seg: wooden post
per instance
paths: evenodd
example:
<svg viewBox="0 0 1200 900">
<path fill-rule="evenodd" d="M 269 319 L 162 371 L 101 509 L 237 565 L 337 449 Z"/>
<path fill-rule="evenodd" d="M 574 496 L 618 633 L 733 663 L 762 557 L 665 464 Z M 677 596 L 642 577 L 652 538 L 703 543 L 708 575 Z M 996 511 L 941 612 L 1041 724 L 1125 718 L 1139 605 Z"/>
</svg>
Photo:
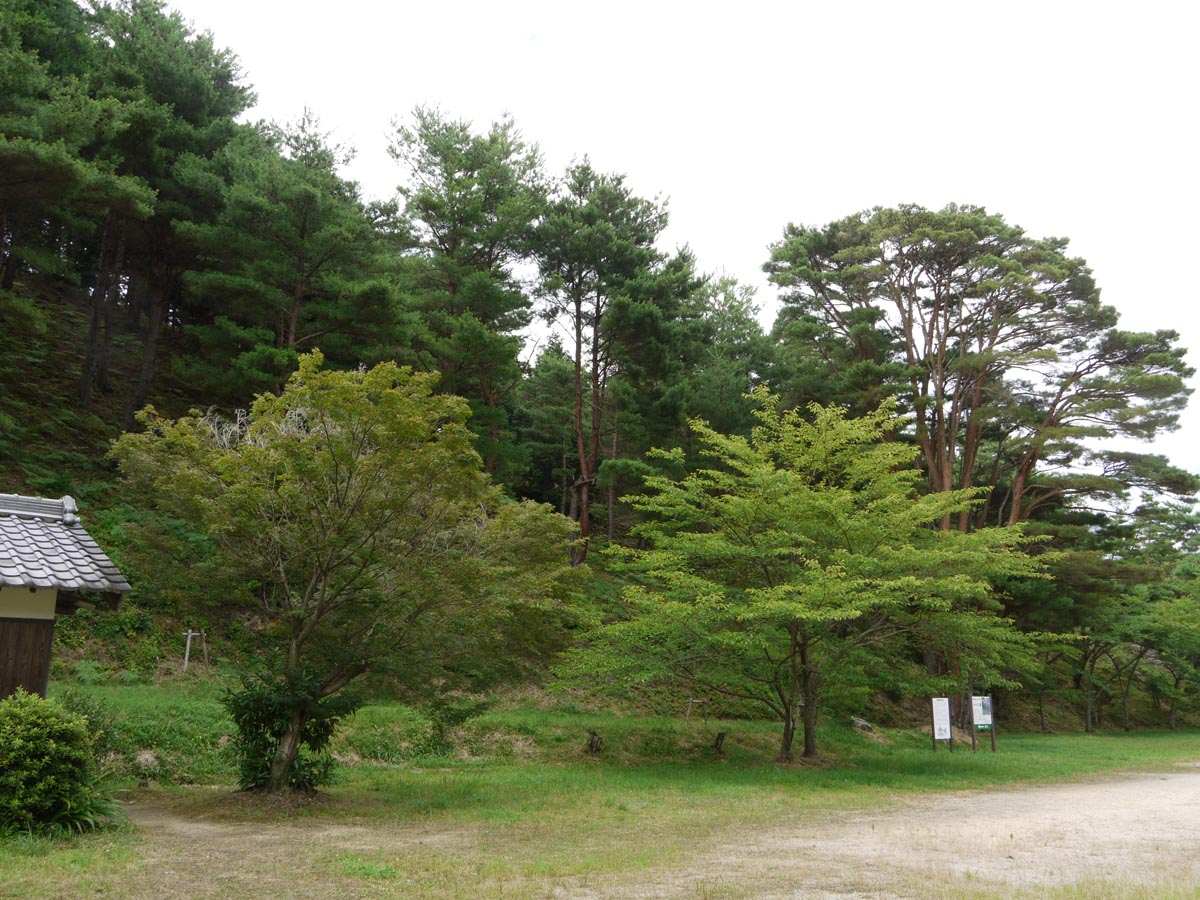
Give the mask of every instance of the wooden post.
<svg viewBox="0 0 1200 900">
<path fill-rule="evenodd" d="M 968 693 L 968 703 L 970 711 L 970 727 L 972 750 L 977 752 L 976 724 L 974 713 L 974 697 L 973 693 Z"/>
<path fill-rule="evenodd" d="M 991 695 L 987 695 L 989 702 L 989 706 L 991 710 L 991 726 L 990 730 L 991 744 L 991 749 L 994 754 L 996 751 L 996 740 L 995 736 L 996 728 L 996 715 L 995 706 Z"/>
<path fill-rule="evenodd" d="M 206 639 L 206 632 L 195 632 L 189 628 L 185 633 L 186 640 L 185 647 L 185 656 L 183 666 L 183 672 L 188 670 L 190 659 L 190 652 L 193 637 L 199 637 L 201 640 L 201 645 L 206 669 L 209 664 L 209 658 Z"/>
</svg>

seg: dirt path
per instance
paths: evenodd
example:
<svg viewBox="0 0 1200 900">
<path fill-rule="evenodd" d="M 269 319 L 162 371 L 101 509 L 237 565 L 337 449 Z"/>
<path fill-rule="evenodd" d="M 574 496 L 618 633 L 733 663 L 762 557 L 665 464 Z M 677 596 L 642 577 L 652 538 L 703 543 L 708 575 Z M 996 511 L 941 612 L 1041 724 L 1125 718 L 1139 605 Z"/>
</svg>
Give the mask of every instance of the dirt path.
<svg viewBox="0 0 1200 900">
<path fill-rule="evenodd" d="M 640 898 L 658 897 L 835 898 L 839 900 L 952 897 L 966 886 L 999 886 L 1036 893 L 1048 886 L 1095 883 L 1200 885 L 1200 768 L 1115 777 L 1080 783 L 921 797 L 879 813 L 827 814 L 784 827 L 731 833 L 697 851 L 687 865 L 673 870 L 635 871 L 603 881 L 543 880 L 539 884 L 502 890 L 505 897 Z M 368 822 L 268 826 L 188 819 L 153 806 L 134 804 L 129 813 L 143 834 L 147 873 L 155 873 L 153 885 L 126 885 L 131 898 L 279 896 L 333 898 L 328 877 L 303 878 L 317 859 L 337 851 L 380 853 L 421 851 L 452 855 L 474 844 L 473 830 L 399 829 Z"/>
<path fill-rule="evenodd" d="M 1149 884 L 1163 880 L 1200 886 L 1200 770 L 1116 777 L 1079 783 L 925 797 L 877 815 L 830 816 L 807 827 L 782 828 L 750 835 L 702 854 L 694 872 L 720 875 L 720 882 L 756 886 L 751 896 L 779 898 L 889 898 L 951 896 L 965 883 L 1002 885 L 1039 892 L 1038 887 L 1096 882 L 1124 885 Z M 684 895 L 696 885 L 681 887 L 677 879 L 666 879 L 648 896 Z"/>
</svg>

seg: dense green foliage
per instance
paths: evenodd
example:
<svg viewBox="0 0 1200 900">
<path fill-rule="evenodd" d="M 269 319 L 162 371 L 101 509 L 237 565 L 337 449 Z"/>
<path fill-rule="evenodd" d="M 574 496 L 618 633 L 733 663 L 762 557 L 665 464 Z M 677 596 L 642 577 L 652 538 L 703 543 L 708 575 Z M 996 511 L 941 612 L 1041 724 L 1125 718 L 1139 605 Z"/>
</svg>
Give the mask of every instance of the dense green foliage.
<svg viewBox="0 0 1200 900">
<path fill-rule="evenodd" d="M 340 712 L 326 701 L 368 672 L 387 675 L 411 691 L 433 682 L 445 691 L 462 681 L 477 690 L 545 654 L 557 640 L 551 599 L 567 554 L 566 522 L 543 505 L 508 501 L 487 481 L 465 425 L 464 401 L 432 392 L 432 379 L 388 363 L 350 373 L 323 369 L 320 354 L 306 355 L 280 394 L 262 393 L 243 419 L 233 421 L 195 414 L 173 422 L 144 413 L 145 432 L 124 434 L 112 451 L 132 489 L 142 491 L 146 502 L 196 525 L 213 540 L 219 562 L 242 580 L 241 594 L 230 599 L 234 608 L 252 607 L 260 615 L 263 680 L 228 699 L 242 733 L 245 782 L 259 784 L 256 763 L 272 743 L 273 756 L 266 784 L 273 789 L 311 779 L 294 771 L 302 744 L 319 752 Z"/>
<path fill-rule="evenodd" d="M 58 703 L 18 689 L 16 694 L 0 700 L 0 832 L 17 831 L 36 833 L 84 832 L 101 826 L 118 817 L 118 806 L 100 784 L 92 728 L 86 718 L 63 709 Z"/>
<path fill-rule="evenodd" d="M 998 577 L 1034 575 L 1034 560 L 1020 551 L 1021 535 L 1016 529 L 987 528 L 970 534 L 931 528 L 945 516 L 970 507 L 974 495 L 964 491 L 917 494 L 910 446 L 879 439 L 898 424 L 886 407 L 853 421 L 831 406 L 781 412 L 776 399 L 762 394 L 757 425 L 749 438 L 719 435 L 700 422 L 693 423 L 701 449 L 701 466 L 681 477 L 654 475 L 645 480 L 649 493 L 634 499 L 635 507 L 651 515 L 635 530 L 645 545 L 623 555 L 644 580 L 626 592 L 627 618 L 603 627 L 571 663 L 592 678 L 598 670 L 631 681 L 682 682 L 702 694 L 734 697 L 761 704 L 782 723 L 779 759 L 789 760 L 798 717 L 803 723 L 804 756 L 818 755 L 818 716 L 827 691 L 850 682 L 917 686 L 913 669 L 922 645 L 934 645 L 987 682 L 997 684 L 1022 661 L 1021 642 L 1007 621 L 996 617 L 992 585 Z M 682 450 L 662 455 L 676 469 L 687 464 Z"/>
<path fill-rule="evenodd" d="M 325 690 L 374 671 L 371 690 L 469 697 L 512 677 L 540 676 L 586 625 L 630 626 L 623 588 L 652 614 L 705 606 L 720 565 L 679 551 L 651 574 L 670 585 L 669 601 L 591 547 L 675 541 L 684 510 L 650 503 L 646 483 L 684 485 L 704 467 L 714 486 L 736 474 L 736 456 L 712 448 L 741 446 L 755 426 L 752 389 L 766 384 L 788 416 L 835 432 L 894 403 L 902 418 L 874 429 L 844 472 L 881 458 L 878 479 L 908 481 L 914 508 L 942 507 L 891 548 L 936 561 L 941 541 L 999 547 L 1018 523 L 1040 576 L 988 570 L 952 627 L 914 614 L 944 598 L 928 585 L 913 588 L 914 616 L 884 642 L 854 643 L 851 618 L 831 618 L 824 645 L 844 648 L 809 715 L 937 690 L 1023 690 L 1040 705 L 1072 707 L 1087 728 L 1184 717 L 1200 703 L 1200 657 L 1193 627 L 1196 477 L 1159 456 L 1102 447 L 1101 436 L 1148 438 L 1175 425 L 1190 373 L 1173 331 L 1125 332 L 1064 238 L 1039 238 L 977 206 L 874 208 L 820 227 L 788 225 L 765 267 L 784 304 L 770 335 L 760 328 L 752 290 L 698 273 L 688 251 L 662 248 L 667 203 L 634 194 L 623 174 L 597 171 L 585 157 L 556 178 L 510 117 L 481 128 L 423 106 L 397 121 L 389 146 L 402 180 L 395 198 L 372 202 L 342 173 L 353 152 L 322 131 L 313 111 L 293 123 L 246 122 L 254 97 L 234 55 L 156 0 L 78 3 L 0 0 L 0 460 L 6 492 L 79 496 L 92 529 L 137 585 L 120 620 L 90 615 L 60 629 L 60 645 L 91 679 L 150 680 L 167 666 L 182 628 L 209 628 L 219 660 L 276 679 L 307 671 L 297 660 L 322 658 Z M 409 457 L 372 430 L 373 402 L 347 401 L 350 385 L 389 379 L 413 389 Z M 337 430 L 304 429 L 318 381 L 343 407 Z M 314 618 L 296 613 L 309 585 L 338 599 Z M 121 433 L 127 480 L 117 485 L 104 453 Z M 975 640 L 1005 619 L 1023 636 L 1008 644 Z M 563 564 L 587 559 L 597 574 L 563 587 Z M 350 471 L 373 487 L 355 502 L 336 484 Z M 573 519 L 576 541 L 565 551 L 563 525 L 537 503 Z M 837 485 L 867 504 L 873 479 Z M 800 530 L 816 547 L 837 537 Z M 345 572 L 361 563 L 363 591 Z M 666 674 L 686 682 L 677 656 Z M 149 400 L 161 414 L 136 422 Z"/>
</svg>

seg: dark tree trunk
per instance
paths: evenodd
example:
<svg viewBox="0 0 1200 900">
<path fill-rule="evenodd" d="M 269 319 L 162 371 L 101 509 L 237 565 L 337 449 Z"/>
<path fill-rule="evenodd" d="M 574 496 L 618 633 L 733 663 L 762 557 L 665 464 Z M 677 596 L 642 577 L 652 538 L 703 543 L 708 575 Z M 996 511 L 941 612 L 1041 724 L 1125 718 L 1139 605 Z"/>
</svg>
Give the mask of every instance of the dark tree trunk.
<svg viewBox="0 0 1200 900">
<path fill-rule="evenodd" d="M 803 699 L 802 715 L 803 731 L 803 757 L 811 759 L 819 756 L 818 738 L 820 689 L 819 673 L 815 670 L 812 655 L 812 648 L 808 640 L 800 642 L 800 692 Z"/>
<path fill-rule="evenodd" d="M 0 201 L 0 273 L 0 286 L 5 290 L 10 290 L 12 286 L 8 270 L 10 261 L 12 257 L 11 244 L 8 234 L 7 219 L 7 206 Z M 4 284 L 5 280 L 11 283 Z"/>
<path fill-rule="evenodd" d="M 119 299 L 120 279 L 125 257 L 127 227 L 124 221 L 118 225 L 116 218 L 111 214 L 106 218 L 103 230 L 97 276 L 91 292 L 91 312 L 85 358 L 78 387 L 78 398 L 84 406 L 91 402 L 94 389 L 106 390 L 108 386 L 108 370 L 114 336 L 114 311 Z"/>
<path fill-rule="evenodd" d="M 802 709 L 803 736 L 804 742 L 803 757 L 808 758 L 819 758 L 818 734 L 819 720 L 819 708 L 815 690 L 810 703 L 808 697 Z"/>
<path fill-rule="evenodd" d="M 304 296 L 304 281 L 298 281 L 293 288 L 292 303 L 286 322 L 283 338 L 283 346 L 289 349 L 296 349 L 300 314 Z"/>
<path fill-rule="evenodd" d="M 1182 678 L 1176 677 L 1174 684 L 1174 692 L 1170 700 L 1169 715 L 1169 728 L 1174 731 L 1177 726 L 1177 718 L 1178 694 L 1183 681 Z"/>
<path fill-rule="evenodd" d="M 1122 701 L 1123 729 L 1128 732 L 1132 730 L 1130 710 L 1130 696 L 1132 685 L 1141 662 L 1147 652 L 1144 647 L 1136 655 L 1130 664 L 1130 668 L 1123 686 Z"/>
<path fill-rule="evenodd" d="M 586 559 L 588 548 L 590 511 L 588 488 L 592 474 L 589 470 L 589 456 L 585 440 L 584 423 L 582 300 L 576 299 L 574 320 L 575 340 L 574 373 L 574 436 L 579 463 L 579 475 L 574 482 L 572 501 L 575 513 L 574 517 L 579 524 L 578 543 L 572 553 L 572 565 L 581 565 Z"/>
<path fill-rule="evenodd" d="M 113 262 L 114 232 L 113 217 L 111 212 L 105 219 L 102 231 L 98 268 L 90 294 L 90 315 L 86 351 L 77 393 L 80 404 L 90 404 L 95 386 L 100 348 L 101 324 L 104 314 L 104 307 L 109 291 L 109 283 L 113 275 Z"/>
<path fill-rule="evenodd" d="M 14 251 L 15 241 L 15 233 L 14 238 L 8 242 L 8 248 L 3 261 L 3 265 L 0 269 L 0 289 L 8 291 L 13 289 L 16 273 L 19 266 L 19 259 Z"/>
<path fill-rule="evenodd" d="M 127 408 L 123 428 L 127 431 L 132 428 L 136 420 L 136 415 L 145 405 L 154 380 L 158 344 L 167 305 L 167 291 L 161 291 L 155 296 L 151 297 L 150 313 L 146 328 L 139 379 L 133 395 Z"/>
<path fill-rule="evenodd" d="M 122 222 L 118 234 L 114 259 L 103 310 L 103 338 L 96 368 L 96 385 L 102 392 L 109 389 L 109 368 L 116 329 L 115 326 L 116 310 L 119 304 L 121 279 L 124 265 L 128 231 L 127 223 Z"/>
<path fill-rule="evenodd" d="M 607 490 L 607 537 L 610 542 L 616 541 L 616 509 L 617 495 L 615 479 L 610 478 Z M 616 459 L 618 448 L 618 438 L 617 431 L 614 425 L 612 438 L 611 453 L 610 459 Z"/>
<path fill-rule="evenodd" d="M 562 473 L 561 487 L 560 514 L 574 518 L 574 510 L 571 504 L 573 496 L 569 479 L 568 454 L 564 448 L 561 459 L 561 469 Z"/>
<path fill-rule="evenodd" d="M 577 520 L 579 525 L 578 534 L 578 544 L 573 554 L 572 563 L 577 567 L 585 562 L 589 547 L 590 531 L 590 487 L 591 479 L 586 470 L 575 483 L 575 505 Z"/>
<path fill-rule="evenodd" d="M 790 762 L 794 758 L 792 749 L 794 740 L 796 726 L 795 713 L 795 704 L 789 703 L 784 706 L 783 725 L 778 762 Z"/>
<path fill-rule="evenodd" d="M 1085 698 L 1085 733 L 1093 733 L 1096 729 L 1095 696 L 1095 686 L 1090 674 L 1088 671 L 1083 680 L 1083 686 Z"/>
<path fill-rule="evenodd" d="M 77 396 L 79 401 L 83 406 L 91 403 L 99 352 L 101 313 L 94 295 L 100 288 L 100 279 L 93 288 L 93 296 L 91 304 L 88 334 L 84 361 L 77 389 Z"/>
</svg>

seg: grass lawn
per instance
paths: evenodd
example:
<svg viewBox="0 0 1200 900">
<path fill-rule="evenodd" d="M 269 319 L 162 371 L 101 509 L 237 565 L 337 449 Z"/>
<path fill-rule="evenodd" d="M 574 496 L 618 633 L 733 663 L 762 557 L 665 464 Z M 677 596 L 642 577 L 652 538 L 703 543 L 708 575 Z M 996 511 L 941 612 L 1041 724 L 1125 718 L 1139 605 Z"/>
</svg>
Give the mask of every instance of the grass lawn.
<svg viewBox="0 0 1200 900">
<path fill-rule="evenodd" d="M 367 707 L 342 729 L 337 752 L 349 762 L 323 797 L 306 803 L 274 803 L 227 788 L 233 772 L 224 737 L 229 729 L 211 688 L 176 688 L 114 687 L 89 689 L 111 713 L 127 753 L 132 737 L 155 746 L 161 782 L 196 781 L 200 784 L 133 783 L 151 773 L 124 768 L 131 814 L 144 824 L 67 841 L 18 838 L 0 842 L 0 898 L 109 897 L 337 897 L 762 896 L 765 884 L 730 883 L 713 860 L 713 849 L 771 829 L 813 830 L 868 812 L 873 816 L 941 792 L 980 790 L 1019 783 L 1056 782 L 1123 770 L 1156 770 L 1200 759 L 1200 735 L 1193 731 L 1057 735 L 999 734 L 999 753 L 930 751 L 927 735 L 894 730 L 873 738 L 830 720 L 825 733 L 828 758 L 822 765 L 773 765 L 776 734 L 773 724 L 628 717 L 528 705 L 489 711 L 439 742 L 415 712 L 395 704 Z M 1199 897 L 1200 890 L 1186 879 L 1129 884 L 1079 883 L 1025 892 L 984 883 L 927 883 L 900 872 L 894 885 L 898 896 Z M 594 756 L 584 748 L 588 727 L 604 735 L 605 747 Z M 710 746 L 717 730 L 728 732 L 722 756 Z M 154 875 L 165 864 L 173 878 Z"/>
</svg>

